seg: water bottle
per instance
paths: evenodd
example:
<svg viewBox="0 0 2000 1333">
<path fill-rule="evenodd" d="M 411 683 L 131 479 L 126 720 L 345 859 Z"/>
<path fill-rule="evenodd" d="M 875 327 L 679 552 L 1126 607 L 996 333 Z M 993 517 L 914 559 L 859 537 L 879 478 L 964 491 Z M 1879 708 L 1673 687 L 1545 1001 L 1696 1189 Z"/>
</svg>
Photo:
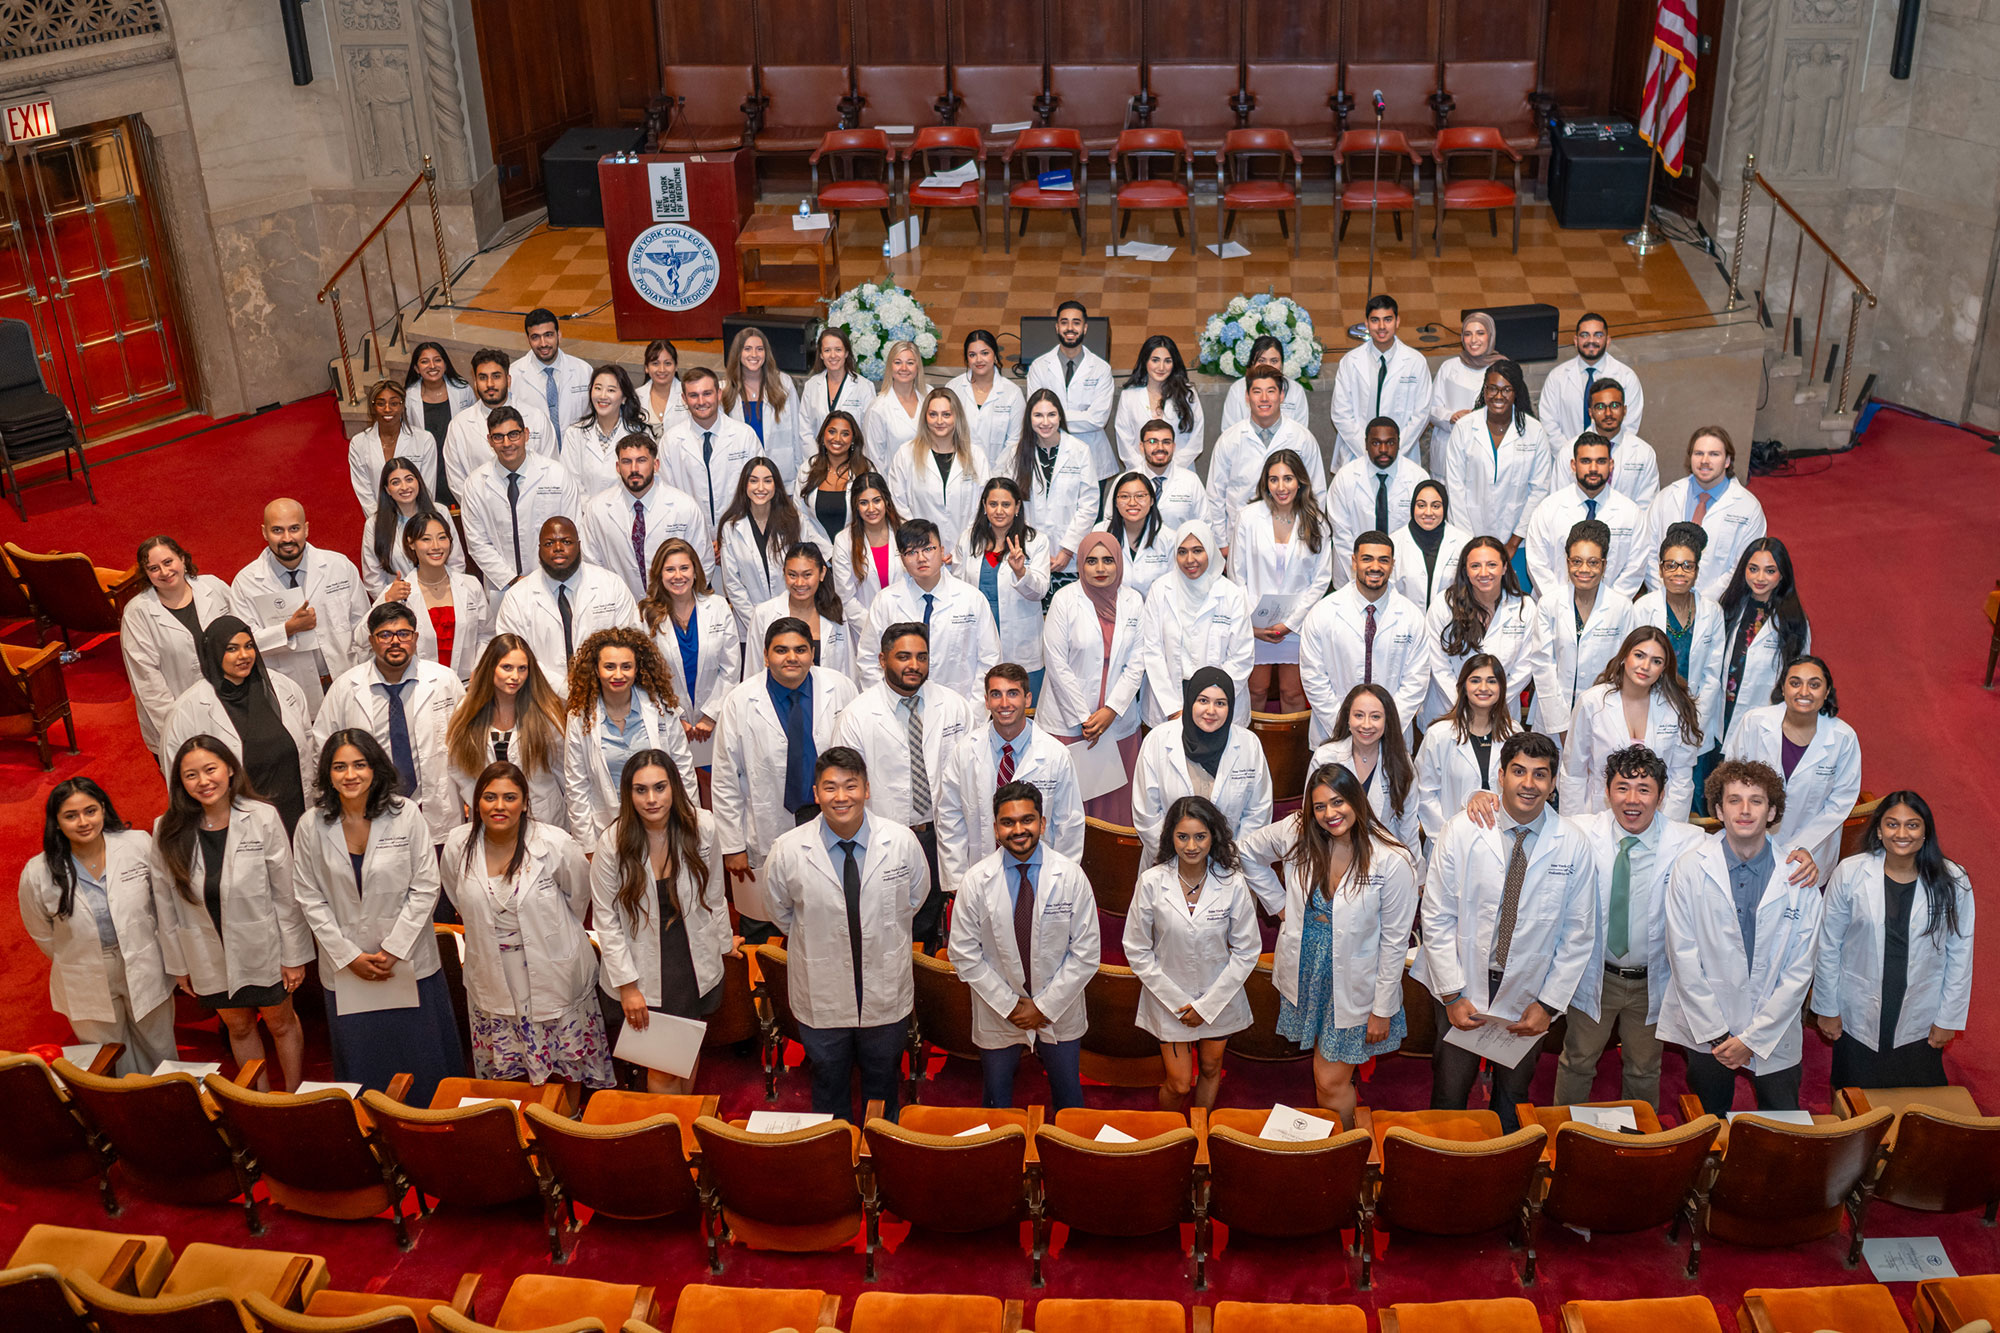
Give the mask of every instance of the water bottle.
<svg viewBox="0 0 2000 1333">
<path fill-rule="evenodd" d="M 808 200 L 802 197 L 799 203 L 797 212 L 799 217 L 804 218 L 810 216 L 810 208 Z"/>
<path fill-rule="evenodd" d="M 886 260 L 892 258 L 892 250 L 890 238 L 886 234 L 881 247 L 882 257 Z"/>
</svg>

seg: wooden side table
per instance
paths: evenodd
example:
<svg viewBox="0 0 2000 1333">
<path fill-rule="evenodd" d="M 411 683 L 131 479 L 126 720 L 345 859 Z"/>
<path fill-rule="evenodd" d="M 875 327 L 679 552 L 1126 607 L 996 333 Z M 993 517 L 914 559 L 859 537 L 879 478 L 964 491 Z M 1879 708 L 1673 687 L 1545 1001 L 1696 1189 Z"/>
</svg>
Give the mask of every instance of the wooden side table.
<svg viewBox="0 0 2000 1333">
<path fill-rule="evenodd" d="M 833 226 L 795 231 L 791 214 L 753 214 L 743 227 L 735 243 L 741 299 L 745 307 L 812 307 L 837 296 L 840 282 L 837 234 Z"/>
</svg>

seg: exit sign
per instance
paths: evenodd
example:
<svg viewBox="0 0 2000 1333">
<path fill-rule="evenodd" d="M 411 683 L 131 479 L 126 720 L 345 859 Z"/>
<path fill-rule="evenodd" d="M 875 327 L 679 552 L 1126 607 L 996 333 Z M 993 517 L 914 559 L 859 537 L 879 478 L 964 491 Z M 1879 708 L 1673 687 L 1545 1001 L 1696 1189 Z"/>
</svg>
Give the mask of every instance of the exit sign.
<svg viewBox="0 0 2000 1333">
<path fill-rule="evenodd" d="M 50 137 L 58 133 L 52 98 L 35 101 L 6 107 L 6 137 L 9 144 Z"/>
</svg>

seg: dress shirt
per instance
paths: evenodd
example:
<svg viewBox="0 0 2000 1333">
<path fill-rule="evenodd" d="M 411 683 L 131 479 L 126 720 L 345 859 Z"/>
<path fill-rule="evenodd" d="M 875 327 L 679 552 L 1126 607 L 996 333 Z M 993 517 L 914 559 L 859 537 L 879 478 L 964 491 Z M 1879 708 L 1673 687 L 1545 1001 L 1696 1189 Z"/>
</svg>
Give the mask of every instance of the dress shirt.
<svg viewBox="0 0 2000 1333">
<path fill-rule="evenodd" d="M 109 903 L 107 885 L 89 871 L 72 855 L 70 860 L 75 886 L 74 901 L 88 910 L 93 918 L 100 945 L 106 949 L 116 948 L 119 942 Z M 107 875 L 109 872 L 109 857 L 107 856 Z"/>
<path fill-rule="evenodd" d="M 1018 903 L 1022 874 L 1025 869 L 1031 894 L 1038 892 L 1040 872 L 1043 860 L 1041 844 L 1038 840 L 1032 853 L 1025 859 L 1016 857 L 1009 849 L 1001 848 L 1005 873 L 1002 877 L 1008 892 L 1010 907 L 1018 907 Z"/>
<path fill-rule="evenodd" d="M 1730 888 L 1743 946 L 1746 974 L 1754 963 L 1757 909 L 1775 869 L 1775 860 L 1770 839 L 1766 836 L 1755 856 L 1746 860 L 1739 857 L 1725 837 L 1723 841 L 1724 860 L 1728 870 Z"/>
<path fill-rule="evenodd" d="M 558 431 L 582 419 L 590 412 L 589 387 L 592 376 L 591 365 L 558 347 L 551 361 L 542 363 L 533 351 L 525 353 L 510 365 L 510 388 L 515 396 L 527 398 L 547 413 L 548 381 L 552 371 L 556 390 L 557 414 L 553 419 Z"/>
<path fill-rule="evenodd" d="M 1643 389 L 1634 369 L 1607 351 L 1593 364 L 1585 363 L 1581 356 L 1571 356 L 1550 369 L 1535 400 L 1536 410 L 1543 421 L 1555 449 L 1565 456 L 1578 435 L 1592 428 L 1586 409 L 1586 384 L 1593 388 L 1609 378 L 1621 385 L 1628 410 L 1623 429 L 1635 432 L 1641 429 L 1645 403 Z"/>
</svg>

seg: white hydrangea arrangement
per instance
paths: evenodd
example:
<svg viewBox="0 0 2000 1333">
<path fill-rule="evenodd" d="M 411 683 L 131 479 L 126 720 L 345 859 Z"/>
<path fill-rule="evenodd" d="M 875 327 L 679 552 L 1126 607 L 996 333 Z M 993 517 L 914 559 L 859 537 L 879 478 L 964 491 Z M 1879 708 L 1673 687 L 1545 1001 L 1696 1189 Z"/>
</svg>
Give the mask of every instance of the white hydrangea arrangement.
<svg viewBox="0 0 2000 1333">
<path fill-rule="evenodd" d="M 892 283 L 878 284 L 870 281 L 840 294 L 830 306 L 825 326 L 844 329 L 863 375 L 879 383 L 885 372 L 884 352 L 895 341 L 914 342 L 925 365 L 935 362 L 939 342 L 937 327 L 911 292 Z"/>
<path fill-rule="evenodd" d="M 1315 332 L 1310 313 L 1290 298 L 1264 293 L 1251 297 L 1237 296 L 1220 312 L 1207 320 L 1200 333 L 1199 368 L 1202 372 L 1232 377 L 1241 376 L 1249 365 L 1252 345 L 1260 335 L 1269 335 L 1278 339 L 1284 351 L 1282 373 L 1291 380 L 1308 386 L 1320 375 L 1324 349 Z"/>
</svg>

